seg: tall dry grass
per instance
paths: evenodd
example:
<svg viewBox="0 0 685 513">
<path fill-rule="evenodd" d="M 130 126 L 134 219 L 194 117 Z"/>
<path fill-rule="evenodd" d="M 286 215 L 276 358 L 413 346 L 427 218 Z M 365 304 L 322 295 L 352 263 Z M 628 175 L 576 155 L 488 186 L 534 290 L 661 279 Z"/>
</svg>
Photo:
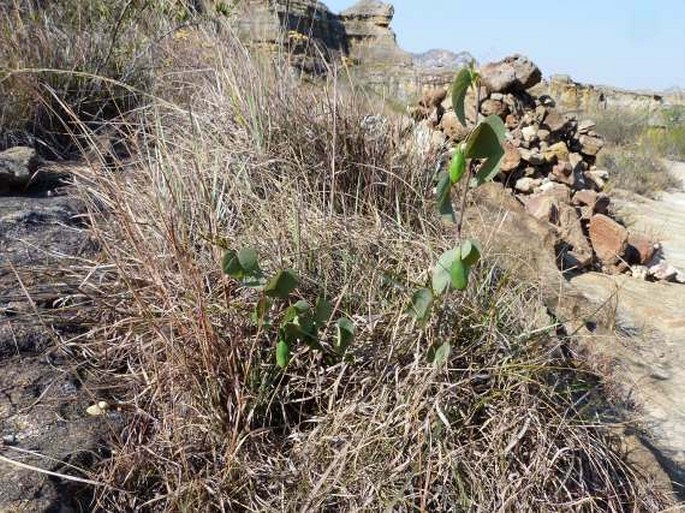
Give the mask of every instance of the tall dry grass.
<svg viewBox="0 0 685 513">
<path fill-rule="evenodd" d="M 534 331 L 541 306 L 535 284 L 520 283 L 487 255 L 466 293 L 450 295 L 427 326 L 417 326 L 403 313 L 413 289 L 426 282 L 431 261 L 452 243 L 453 232 L 440 226 L 431 200 L 436 154 L 407 137 L 401 119 L 367 116 L 381 113 L 351 88 L 342 93 L 334 81 L 319 87 L 302 84 L 283 67 L 262 66 L 237 44 L 225 43 L 210 72 L 189 76 L 185 103 L 177 106 L 161 98 L 128 115 L 130 160 L 112 163 L 103 158 L 75 179 L 81 195 L 89 207 L 89 224 L 102 253 L 83 273 L 81 292 L 90 304 L 80 310 L 81 321 L 93 327 L 64 346 L 89 361 L 93 381 L 102 385 L 94 399 L 114 404 L 111 456 L 97 463 L 91 477 L 109 485 L 98 490 L 97 507 L 109 511 L 659 511 L 671 500 L 652 486 L 648 477 L 629 464 L 611 425 L 602 425 L 603 382 L 572 357 L 553 325 Z M 220 274 L 222 249 L 255 246 L 268 270 L 291 265 L 303 279 L 294 297 L 311 301 L 323 294 L 356 324 L 357 337 L 346 360 L 332 365 L 306 348 L 299 349 L 285 372 L 274 364 L 274 337 L 250 322 L 255 295 Z M 453 348 L 446 366 L 438 369 L 426 360 L 430 346 L 449 340 Z M 80 123 L 80 141 L 88 141 L 88 127 Z"/>
</svg>

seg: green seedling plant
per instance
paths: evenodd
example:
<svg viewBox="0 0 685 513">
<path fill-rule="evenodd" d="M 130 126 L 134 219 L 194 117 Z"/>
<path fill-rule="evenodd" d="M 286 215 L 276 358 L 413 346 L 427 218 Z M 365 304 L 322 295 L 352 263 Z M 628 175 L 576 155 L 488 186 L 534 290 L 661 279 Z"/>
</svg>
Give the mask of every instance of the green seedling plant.
<svg viewBox="0 0 685 513">
<path fill-rule="evenodd" d="M 465 103 L 467 92 L 471 87 L 475 92 L 475 124 L 463 142 L 458 144 L 448 167 L 437 175 L 436 206 L 443 221 L 455 226 L 456 245 L 442 254 L 432 269 L 430 285 L 415 291 L 411 298 L 408 313 L 422 324 L 429 319 L 435 301 L 454 289 L 462 291 L 467 288 L 471 269 L 478 261 L 481 253 L 477 241 L 462 238 L 463 220 L 465 213 L 469 191 L 491 180 L 497 175 L 505 152 L 503 145 L 506 131 L 503 121 L 495 114 L 480 121 L 480 76 L 473 63 L 458 72 L 451 88 L 452 104 L 457 117 L 462 125 L 467 126 Z M 449 355 L 450 348 L 447 342 L 436 348 L 431 348 L 429 358 L 437 364 L 443 363 Z M 459 207 L 456 212 L 452 201 L 456 190 L 459 194 Z"/>
<path fill-rule="evenodd" d="M 318 297 L 313 306 L 304 300 L 290 301 L 292 293 L 296 290 L 300 282 L 298 275 L 291 269 L 280 269 L 268 280 L 261 268 L 257 252 L 252 248 L 247 247 L 237 251 L 229 250 L 225 252 L 222 263 L 223 272 L 244 286 L 257 290 L 260 295 L 252 314 L 252 319 L 258 327 L 276 335 L 275 359 L 278 366 L 283 369 L 289 364 L 294 347 L 301 342 L 307 345 L 313 350 L 319 351 L 335 361 L 341 360 L 354 339 L 354 324 L 347 317 L 341 317 L 334 323 L 335 335 L 329 349 L 321 343 L 322 336 L 329 324 L 334 312 L 333 305 L 323 297 Z M 277 302 L 287 303 L 287 308 L 275 309 Z M 280 310 L 281 313 L 274 319 L 271 312 Z"/>
</svg>

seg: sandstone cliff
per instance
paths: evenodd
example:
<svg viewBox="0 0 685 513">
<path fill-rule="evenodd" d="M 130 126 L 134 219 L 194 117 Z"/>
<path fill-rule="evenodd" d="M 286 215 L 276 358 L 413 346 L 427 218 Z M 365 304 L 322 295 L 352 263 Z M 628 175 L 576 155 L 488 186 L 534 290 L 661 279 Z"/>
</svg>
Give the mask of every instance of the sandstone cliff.
<svg viewBox="0 0 685 513">
<path fill-rule="evenodd" d="M 282 48 L 288 48 L 291 61 L 296 68 L 308 73 L 322 74 L 333 68 L 344 64 L 359 81 L 384 96 L 406 103 L 418 98 L 425 87 L 446 85 L 452 81 L 456 69 L 473 59 L 467 52 L 455 53 L 444 50 L 433 50 L 416 56 L 401 49 L 391 28 L 394 9 L 390 4 L 376 0 L 362 0 L 338 14 L 333 13 L 322 3 L 315 0 L 247 0 L 239 5 L 232 17 L 239 36 L 251 46 L 276 51 Z"/>
</svg>

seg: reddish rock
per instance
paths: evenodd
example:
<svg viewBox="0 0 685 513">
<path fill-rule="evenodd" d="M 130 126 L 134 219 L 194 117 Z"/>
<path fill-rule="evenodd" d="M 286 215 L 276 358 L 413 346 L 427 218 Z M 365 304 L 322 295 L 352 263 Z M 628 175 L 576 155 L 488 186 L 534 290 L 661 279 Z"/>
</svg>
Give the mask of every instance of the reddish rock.
<svg viewBox="0 0 685 513">
<path fill-rule="evenodd" d="M 643 235 L 633 233 L 629 233 L 628 240 L 628 247 L 626 253 L 626 259 L 630 265 L 644 265 L 651 261 L 654 256 L 658 246 L 653 240 Z"/>
<path fill-rule="evenodd" d="M 617 264 L 625 253 L 628 243 L 628 234 L 626 229 L 615 221 L 607 216 L 602 214 L 596 214 L 590 219 L 589 229 L 590 239 L 594 250 L 601 262 L 607 265 Z"/>
<path fill-rule="evenodd" d="M 425 91 L 419 103 L 420 106 L 429 108 L 438 107 L 445 99 L 447 95 L 447 89 L 443 87 L 444 88 L 431 88 Z"/>
<path fill-rule="evenodd" d="M 525 90 L 535 85 L 541 81 L 542 77 L 541 71 L 535 64 L 525 57 L 520 55 L 513 55 L 495 63 L 490 63 L 481 67 L 480 72 L 483 83 L 490 92 L 500 92 L 505 93 Z"/>
<path fill-rule="evenodd" d="M 547 113 L 544 119 L 543 126 L 547 127 L 548 130 L 553 133 L 558 133 L 564 131 L 568 126 L 569 120 L 564 116 L 554 109 L 550 109 Z"/>
<path fill-rule="evenodd" d="M 507 116 L 509 111 L 508 107 L 503 101 L 499 100 L 495 100 L 490 97 L 482 102 L 480 107 L 481 113 L 485 116 L 496 115 L 504 120 Z"/>
<path fill-rule="evenodd" d="M 442 117 L 439 126 L 448 138 L 455 142 L 459 142 L 463 140 L 467 137 L 469 130 L 461 124 L 454 111 L 447 111 Z"/>
<path fill-rule="evenodd" d="M 508 142 L 504 143 L 505 154 L 502 160 L 500 168 L 502 172 L 510 172 L 514 170 L 518 167 L 521 162 L 521 155 L 518 149 Z"/>
<path fill-rule="evenodd" d="M 573 205 L 580 206 L 585 206 L 594 207 L 596 201 L 599 194 L 592 190 L 584 189 L 586 190 L 580 190 L 575 193 L 572 200 Z"/>
</svg>

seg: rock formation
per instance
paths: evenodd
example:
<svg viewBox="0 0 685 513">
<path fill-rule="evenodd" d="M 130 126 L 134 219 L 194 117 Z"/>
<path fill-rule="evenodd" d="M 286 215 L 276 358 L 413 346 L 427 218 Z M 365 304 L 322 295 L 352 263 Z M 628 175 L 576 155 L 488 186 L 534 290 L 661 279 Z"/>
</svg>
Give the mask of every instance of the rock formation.
<svg viewBox="0 0 685 513">
<path fill-rule="evenodd" d="M 602 137 L 594 131 L 594 122 L 588 119 L 582 120 L 564 113 L 554 105 L 556 100 L 546 95 L 535 97 L 530 90 L 541 81 L 541 72 L 535 64 L 523 56 L 513 55 L 498 62 L 486 64 L 480 70 L 482 81 L 479 110 L 482 115 L 499 115 L 509 129 L 499 179 L 508 187 L 532 216 L 554 226 L 558 235 L 557 256 L 563 271 L 600 270 L 611 274 L 632 272 L 641 278 L 670 281 L 685 281 L 685 277 L 663 261 L 655 241 L 631 233 L 614 218 L 610 197 L 604 191 L 609 175 L 595 166 L 596 158 L 604 144 Z M 432 133 L 431 139 L 444 147 L 452 147 L 467 137 L 468 129 L 462 126 L 453 110 L 446 86 L 429 89 L 411 112 L 421 128 Z M 470 94 L 466 101 L 467 121 L 475 123 L 475 96 Z M 641 266 L 646 266 L 647 272 L 638 272 Z"/>
<path fill-rule="evenodd" d="M 404 103 L 417 99 L 425 86 L 442 86 L 450 83 L 456 70 L 473 59 L 467 52 L 455 53 L 443 50 L 435 50 L 415 56 L 401 49 L 390 26 L 394 13 L 392 5 L 376 0 L 362 0 L 339 14 L 333 14 L 323 3 L 313 0 L 299 0 L 266 2 L 262 0 L 248 0 L 239 4 L 233 16 L 233 22 L 239 36 L 249 45 L 274 52 L 286 47 L 290 59 L 295 68 L 310 74 L 322 74 L 342 64 L 359 81 L 383 96 Z"/>
</svg>

